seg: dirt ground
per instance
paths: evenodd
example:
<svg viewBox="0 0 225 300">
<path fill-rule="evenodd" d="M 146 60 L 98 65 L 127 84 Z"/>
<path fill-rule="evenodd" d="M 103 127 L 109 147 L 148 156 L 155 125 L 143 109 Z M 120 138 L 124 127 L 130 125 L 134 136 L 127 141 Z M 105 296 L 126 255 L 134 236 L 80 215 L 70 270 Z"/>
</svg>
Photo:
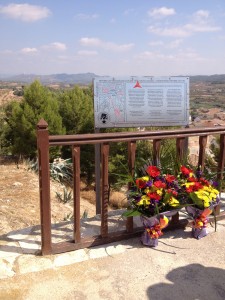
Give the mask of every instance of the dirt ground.
<svg viewBox="0 0 225 300">
<path fill-rule="evenodd" d="M 0 236 L 13 230 L 17 230 L 34 225 L 40 224 L 39 188 L 38 181 L 38 175 L 32 171 L 28 170 L 28 166 L 24 164 L 17 165 L 13 164 L 7 165 L 0 165 Z M 52 223 L 57 223 L 67 219 L 73 212 L 72 206 L 73 202 L 65 203 L 60 203 L 56 196 L 56 192 L 61 193 L 63 192 L 63 186 L 59 183 L 55 181 L 51 181 L 51 209 Z M 95 215 L 95 206 L 85 199 L 81 199 L 81 215 L 86 211 L 90 217 Z"/>
</svg>

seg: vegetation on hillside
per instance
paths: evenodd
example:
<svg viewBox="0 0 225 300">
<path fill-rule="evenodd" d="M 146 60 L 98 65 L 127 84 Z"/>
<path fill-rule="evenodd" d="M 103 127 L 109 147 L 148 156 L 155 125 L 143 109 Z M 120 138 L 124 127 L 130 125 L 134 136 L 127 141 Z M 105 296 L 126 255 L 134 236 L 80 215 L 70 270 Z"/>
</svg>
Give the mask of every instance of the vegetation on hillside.
<svg viewBox="0 0 225 300">
<path fill-rule="evenodd" d="M 93 90 L 92 86 L 84 87 L 76 86 L 60 89 L 62 88 L 55 89 L 43 85 L 36 79 L 33 83 L 21 88 L 13 86 L 14 95 L 20 96 L 20 101 L 13 100 L 0 107 L 0 155 L 5 154 L 10 154 L 35 159 L 37 155 L 36 136 L 36 126 L 41 117 L 47 121 L 50 134 L 70 134 L 93 133 L 94 129 L 93 94 Z M 216 82 L 204 84 L 200 82 L 193 82 L 191 90 L 191 112 L 193 116 L 197 116 L 199 107 L 208 107 L 218 105 L 221 109 L 225 108 L 225 84 Z M 127 155 L 127 147 L 126 143 L 118 143 L 110 145 L 110 159 L 109 164 L 110 180 L 110 184 L 114 185 L 118 182 L 119 174 L 128 174 Z M 81 173 L 85 175 L 88 184 L 93 183 L 94 173 L 94 145 L 84 145 L 81 150 Z M 152 149 L 152 144 L 148 141 L 137 141 L 136 164 L 138 169 L 151 157 Z M 71 158 L 71 147 L 64 147 L 58 148 L 51 148 L 51 160 L 57 157 L 67 159 Z M 171 141 L 169 146 L 166 142 L 163 152 L 161 159 L 165 159 L 169 156 L 172 162 L 171 155 L 175 148 L 175 141 Z M 119 129 L 107 129 L 108 132 L 134 130 L 127 128 L 121 128 Z M 211 148 L 216 159 L 218 151 L 216 145 Z"/>
</svg>

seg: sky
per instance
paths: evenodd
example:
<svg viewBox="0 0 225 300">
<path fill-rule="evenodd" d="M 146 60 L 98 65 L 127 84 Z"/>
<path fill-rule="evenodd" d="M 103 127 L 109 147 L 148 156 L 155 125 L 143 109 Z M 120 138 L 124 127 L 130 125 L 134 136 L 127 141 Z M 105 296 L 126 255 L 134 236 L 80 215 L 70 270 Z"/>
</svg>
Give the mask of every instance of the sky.
<svg viewBox="0 0 225 300">
<path fill-rule="evenodd" d="M 62 73 L 73 74 L 91 72 L 101 76 L 180 76 L 225 74 L 225 0 L 114 0 L 44 0 L 16 1 L 0 0 L 0 74 L 37 74 L 42 75 Z"/>
</svg>

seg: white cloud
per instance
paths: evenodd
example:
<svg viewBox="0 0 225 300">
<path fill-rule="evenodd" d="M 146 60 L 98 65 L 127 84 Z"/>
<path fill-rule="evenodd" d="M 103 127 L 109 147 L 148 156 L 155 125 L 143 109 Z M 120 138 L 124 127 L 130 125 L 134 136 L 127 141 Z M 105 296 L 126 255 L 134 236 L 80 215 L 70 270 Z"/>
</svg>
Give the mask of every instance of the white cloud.
<svg viewBox="0 0 225 300">
<path fill-rule="evenodd" d="M 161 52 L 157 52 L 145 51 L 137 55 L 137 58 L 141 60 L 150 60 L 154 61 L 158 59 L 161 60 L 167 60 L 176 62 L 177 61 L 184 61 L 188 60 L 192 62 L 193 61 L 202 61 L 205 59 L 201 57 L 200 58 L 199 54 L 192 49 L 186 49 L 182 51 L 181 50 L 175 53 L 171 54 L 165 54 Z"/>
<path fill-rule="evenodd" d="M 89 20 L 96 19 L 100 16 L 97 14 L 93 14 L 89 15 L 89 14 L 80 13 L 76 15 L 75 18 L 82 20 Z"/>
<path fill-rule="evenodd" d="M 186 61 L 184 60 L 195 61 L 204 61 L 205 59 L 198 54 L 195 50 L 191 49 L 186 49 L 183 51 L 181 51 L 177 53 L 175 59 L 178 60 L 182 60 Z"/>
<path fill-rule="evenodd" d="M 221 30 L 221 28 L 217 26 L 212 25 L 210 19 L 210 13 L 207 11 L 203 10 L 199 10 L 193 14 L 192 23 L 189 23 L 185 25 L 184 26 L 185 29 L 190 31 L 193 32 L 215 32 Z"/>
<path fill-rule="evenodd" d="M 82 51 L 78 51 L 77 54 L 81 56 L 94 56 L 98 55 L 98 52 L 96 51 L 80 50 Z"/>
<path fill-rule="evenodd" d="M 198 24 L 195 23 L 191 24 L 187 24 L 184 26 L 184 30 L 185 29 L 191 33 L 198 32 L 216 32 L 221 30 L 221 27 L 217 26 L 212 26 L 205 24 Z"/>
<path fill-rule="evenodd" d="M 45 18 L 49 17 L 51 13 L 49 9 L 45 7 L 37 6 L 24 3 L 25 4 L 17 4 L 13 3 L 6 6 L 4 6 L 0 7 L 0 13 L 4 15 L 9 18 L 16 19 L 26 22 L 34 22 L 39 20 Z"/>
<path fill-rule="evenodd" d="M 154 47 L 157 46 L 163 46 L 164 44 L 164 42 L 160 40 L 158 41 L 153 41 L 149 42 L 149 45 Z"/>
<path fill-rule="evenodd" d="M 173 37 L 182 38 L 190 36 L 198 32 L 216 32 L 221 30 L 221 27 L 212 25 L 212 20 L 210 20 L 210 15 L 208 11 L 200 10 L 199 10 L 192 15 L 191 22 L 183 25 L 174 27 L 152 26 L 152 25 L 147 28 L 148 32 L 155 34 L 155 35 Z"/>
<path fill-rule="evenodd" d="M 210 14 L 209 15 L 209 11 L 203 10 L 198 10 L 198 11 L 194 13 L 194 16 L 197 18 L 206 18 L 207 19 L 208 18 Z"/>
<path fill-rule="evenodd" d="M 165 54 L 158 52 L 145 51 L 141 53 L 136 57 L 142 60 L 142 59 L 146 60 L 144 59 L 153 59 L 151 60 L 160 59 L 172 59 L 175 57 L 172 55 Z"/>
<path fill-rule="evenodd" d="M 177 39 L 171 42 L 167 45 L 167 48 L 174 49 L 179 47 L 183 41 L 183 39 Z"/>
<path fill-rule="evenodd" d="M 83 46 L 91 46 L 100 47 L 102 43 L 102 41 L 100 39 L 96 38 L 91 38 L 85 37 L 80 39 L 80 44 Z"/>
<path fill-rule="evenodd" d="M 52 44 L 42 46 L 41 48 L 45 50 L 50 50 L 65 51 L 67 49 L 66 45 L 63 43 L 58 42 L 55 42 L 51 43 Z"/>
<path fill-rule="evenodd" d="M 181 37 L 180 38 L 189 36 L 191 34 L 190 31 L 184 28 L 180 27 L 174 27 L 166 28 L 168 27 L 162 28 L 164 27 L 159 27 L 149 26 L 148 28 L 148 32 L 161 36 L 179 37 Z"/>
<path fill-rule="evenodd" d="M 133 43 L 125 44 L 116 44 L 112 42 L 105 42 L 98 38 L 91 38 L 85 37 L 80 39 L 80 43 L 82 46 L 95 47 L 102 48 L 102 49 L 114 51 L 119 52 L 124 52 L 129 51 L 132 47 L 133 49 L 134 45 Z"/>
<path fill-rule="evenodd" d="M 29 47 L 21 49 L 21 52 L 25 54 L 31 54 L 36 53 L 39 51 L 35 48 L 30 48 Z"/>
<path fill-rule="evenodd" d="M 166 48 L 173 49 L 178 48 L 183 41 L 183 39 L 178 39 L 174 40 L 168 43 L 166 43 L 160 40 L 156 41 L 152 41 L 148 43 L 150 45 L 148 46 L 155 47 L 159 47 L 161 46 Z"/>
<path fill-rule="evenodd" d="M 176 13 L 174 8 L 161 7 L 159 8 L 155 8 L 149 11 L 148 10 L 148 15 L 154 18 L 163 18 L 169 16 L 175 15 Z"/>
</svg>

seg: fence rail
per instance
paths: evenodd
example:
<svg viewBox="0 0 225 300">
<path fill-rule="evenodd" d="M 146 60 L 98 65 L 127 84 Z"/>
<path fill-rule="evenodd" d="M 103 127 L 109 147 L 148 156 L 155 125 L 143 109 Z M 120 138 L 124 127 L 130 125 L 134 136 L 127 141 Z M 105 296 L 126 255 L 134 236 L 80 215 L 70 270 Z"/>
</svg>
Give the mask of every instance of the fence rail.
<svg viewBox="0 0 225 300">
<path fill-rule="evenodd" d="M 133 217 L 127 218 L 126 226 L 126 230 L 121 230 L 113 233 L 109 233 L 108 226 L 108 197 L 109 193 L 108 170 L 109 151 L 110 143 L 126 142 L 128 146 L 128 162 L 130 174 L 134 174 L 134 170 L 136 147 L 136 141 L 143 140 L 153 140 L 153 156 L 155 164 L 158 163 L 161 141 L 165 139 L 176 139 L 177 157 L 182 158 L 187 151 L 186 138 L 195 136 L 199 136 L 199 155 L 198 164 L 204 169 L 205 158 L 207 139 L 209 135 L 220 135 L 220 149 L 219 160 L 217 170 L 217 179 L 222 180 L 225 161 L 225 127 L 201 128 L 191 128 L 172 130 L 146 131 L 130 132 L 85 134 L 71 135 L 49 135 L 48 130 L 48 124 L 42 118 L 37 125 L 37 141 L 39 164 L 39 183 L 40 195 L 41 229 L 42 253 L 44 255 L 64 252 L 78 249 L 112 242 L 139 235 L 142 228 L 133 228 Z M 74 219 L 73 229 L 73 240 L 54 244 L 52 243 L 51 228 L 51 212 L 50 189 L 49 150 L 49 146 L 62 146 L 69 145 L 72 147 L 73 171 Z M 87 238 L 81 238 L 80 225 L 80 166 L 81 146 L 87 144 L 100 145 L 101 153 L 101 228 L 100 235 Z M 188 221 L 185 219 L 179 220 L 178 214 L 171 219 L 170 228 L 186 227 Z M 217 209 L 218 218 L 225 218 L 225 213 L 221 212 Z"/>
</svg>

